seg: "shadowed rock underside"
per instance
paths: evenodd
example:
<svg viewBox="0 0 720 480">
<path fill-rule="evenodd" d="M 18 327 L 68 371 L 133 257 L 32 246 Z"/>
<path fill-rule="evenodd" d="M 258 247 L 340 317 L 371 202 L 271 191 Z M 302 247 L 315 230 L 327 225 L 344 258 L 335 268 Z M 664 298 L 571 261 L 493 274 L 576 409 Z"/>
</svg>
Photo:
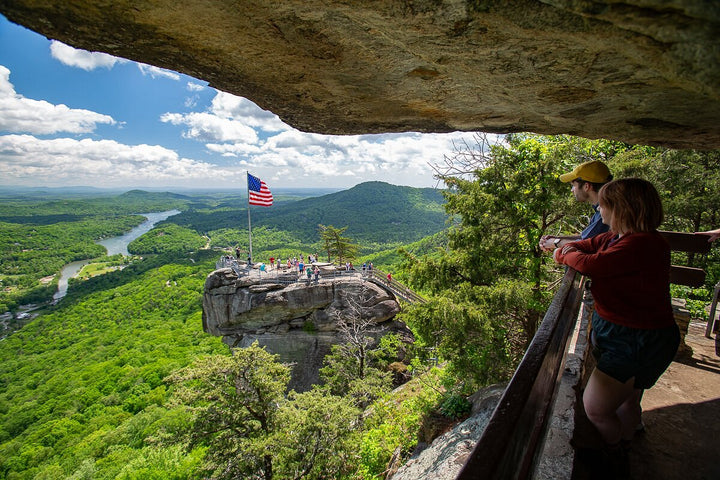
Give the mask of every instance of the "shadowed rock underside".
<svg viewBox="0 0 720 480">
<path fill-rule="evenodd" d="M 13 21 L 77 48 L 106 53 L 178 71 L 209 82 L 214 88 L 246 97 L 300 130 L 334 134 L 350 134 L 410 131 L 431 132 L 464 131 L 561 133 L 683 148 L 720 148 L 720 6 L 717 2 L 685 1 L 495 1 L 421 0 L 355 2 L 291 1 L 280 2 L 205 0 L 139 2 L 130 0 L 53 2 L 26 0 L 0 0 L 0 11 Z"/>
</svg>

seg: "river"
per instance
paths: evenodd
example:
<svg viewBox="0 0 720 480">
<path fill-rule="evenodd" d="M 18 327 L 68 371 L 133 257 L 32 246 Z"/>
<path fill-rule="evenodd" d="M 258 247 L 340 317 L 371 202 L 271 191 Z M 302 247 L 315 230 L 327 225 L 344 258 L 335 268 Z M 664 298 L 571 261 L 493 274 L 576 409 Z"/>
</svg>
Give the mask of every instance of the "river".
<svg viewBox="0 0 720 480">
<path fill-rule="evenodd" d="M 104 239 L 96 242 L 106 248 L 108 256 L 119 254 L 128 255 L 127 247 L 130 242 L 149 231 L 159 222 L 164 220 L 173 215 L 180 213 L 179 209 L 169 211 L 138 214 L 147 218 L 144 222 L 127 233 L 121 236 Z M 53 299 L 56 302 L 66 295 L 68 287 L 68 279 L 73 277 L 91 260 L 80 260 L 68 264 L 63 267 L 60 273 L 60 277 L 58 283 L 58 291 L 54 294 Z"/>
</svg>

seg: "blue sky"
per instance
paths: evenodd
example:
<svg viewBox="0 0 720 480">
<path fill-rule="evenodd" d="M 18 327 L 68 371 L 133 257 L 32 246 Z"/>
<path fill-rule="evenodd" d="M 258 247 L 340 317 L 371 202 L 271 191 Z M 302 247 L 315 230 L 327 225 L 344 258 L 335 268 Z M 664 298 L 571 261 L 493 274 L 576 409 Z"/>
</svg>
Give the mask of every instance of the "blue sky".
<svg viewBox="0 0 720 480">
<path fill-rule="evenodd" d="M 206 82 L 191 77 L 99 53 L 77 50 L 12 23 L 0 15 L 0 186 L 88 186 L 118 188 L 166 188 L 176 187 L 215 188 L 244 188 L 246 170 L 275 187 L 320 187 L 347 188 L 365 181 L 380 180 L 399 185 L 426 187 L 436 185 L 430 163 L 441 163 L 444 155 L 452 155 L 454 142 L 474 142 L 472 133 L 333 136 L 302 133 L 281 122 L 276 115 L 260 109 L 251 101 L 209 88 Z"/>
</svg>

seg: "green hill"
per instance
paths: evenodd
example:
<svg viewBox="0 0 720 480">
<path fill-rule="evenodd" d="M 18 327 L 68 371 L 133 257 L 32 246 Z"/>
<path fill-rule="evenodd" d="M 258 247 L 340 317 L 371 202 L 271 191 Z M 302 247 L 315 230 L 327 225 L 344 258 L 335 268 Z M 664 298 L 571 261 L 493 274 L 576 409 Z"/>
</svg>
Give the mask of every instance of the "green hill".
<svg viewBox="0 0 720 480">
<path fill-rule="evenodd" d="M 317 238 L 317 224 L 332 225 L 338 227 L 348 226 L 347 235 L 357 240 L 380 243 L 411 242 L 440 231 L 444 228 L 446 217 L 443 207 L 444 200 L 440 191 L 435 189 L 397 186 L 382 182 L 366 182 L 347 190 L 319 197 L 302 200 L 285 205 L 274 212 L 268 209 L 253 215 L 259 225 L 274 226 L 297 234 L 302 238 Z"/>
<path fill-rule="evenodd" d="M 318 224 L 348 227 L 346 235 L 361 243 L 393 244 L 410 243 L 443 230 L 447 218 L 443 207 L 444 199 L 439 189 L 397 186 L 382 182 L 366 182 L 347 190 L 321 196 L 286 202 L 278 202 L 269 208 L 253 207 L 251 211 L 253 229 L 263 226 L 272 229 L 285 231 L 307 243 L 318 241 Z M 224 228 L 247 229 L 247 210 L 243 202 L 236 208 L 230 208 L 226 202 L 222 211 L 191 210 L 172 218 L 173 223 L 202 232 L 207 232 Z"/>
</svg>

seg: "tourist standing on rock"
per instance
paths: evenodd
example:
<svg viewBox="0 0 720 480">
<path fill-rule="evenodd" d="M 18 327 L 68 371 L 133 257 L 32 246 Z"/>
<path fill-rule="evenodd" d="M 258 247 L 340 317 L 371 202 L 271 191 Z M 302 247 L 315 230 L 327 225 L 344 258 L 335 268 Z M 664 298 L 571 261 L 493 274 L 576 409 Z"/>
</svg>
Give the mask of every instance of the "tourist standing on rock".
<svg viewBox="0 0 720 480">
<path fill-rule="evenodd" d="M 559 177 L 562 182 L 571 184 L 571 190 L 577 201 L 588 203 L 592 206 L 594 213 L 588 225 L 579 235 L 559 236 L 552 236 L 548 235 L 542 236 L 539 242 L 539 247 L 544 251 L 551 251 L 574 241 L 593 237 L 608 230 L 608 226 L 603 224 L 598 209 L 598 192 L 603 185 L 612 180 L 612 176 L 608 167 L 602 161 L 590 161 L 577 166 L 574 170 Z"/>
<path fill-rule="evenodd" d="M 319 277 L 320 271 L 317 265 L 314 268 L 314 279 L 316 283 L 319 281 Z"/>
<path fill-rule="evenodd" d="M 388 273 L 387 276 L 387 282 L 388 286 L 390 285 L 392 281 L 392 277 L 391 273 Z"/>
<path fill-rule="evenodd" d="M 599 211 L 603 222 L 611 228 L 609 232 L 556 249 L 554 255 L 555 261 L 569 266 L 592 279 L 591 289 L 596 309 L 593 315 L 591 341 L 597 362 L 583 394 L 583 403 L 588 418 L 597 429 L 606 445 L 602 451 L 579 447 L 577 454 L 594 468 L 612 468 L 611 474 L 625 478 L 628 468 L 626 448 L 642 418 L 640 402 L 642 391 L 653 386 L 672 361 L 677 351 L 680 339 L 679 330 L 674 320 L 669 289 L 670 255 L 669 245 L 657 230 L 663 218 L 662 204 L 657 191 L 651 183 L 641 179 L 630 178 L 613 181 L 602 187 L 599 193 Z"/>
</svg>

